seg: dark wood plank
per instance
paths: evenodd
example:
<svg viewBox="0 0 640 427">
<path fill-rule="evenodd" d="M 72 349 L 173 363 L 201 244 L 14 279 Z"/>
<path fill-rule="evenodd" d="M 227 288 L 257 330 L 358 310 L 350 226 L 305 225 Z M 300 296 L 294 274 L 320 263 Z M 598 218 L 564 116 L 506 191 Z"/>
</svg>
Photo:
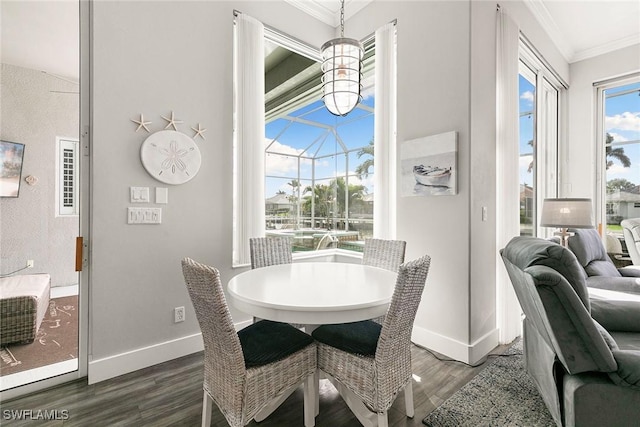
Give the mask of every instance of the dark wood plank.
<svg viewBox="0 0 640 427">
<path fill-rule="evenodd" d="M 202 405 L 202 382 L 203 376 L 202 353 L 197 353 L 89 386 L 85 380 L 79 380 L 8 401 L 2 403 L 2 411 L 21 410 L 68 410 L 69 420 L 39 421 L 38 425 L 51 427 L 64 426 L 196 426 L 200 425 Z M 485 366 L 472 367 L 458 362 L 442 361 L 423 348 L 413 346 L 413 371 L 420 381 L 414 381 L 414 394 L 415 416 L 412 420 L 405 415 L 403 392 L 399 396 L 389 412 L 389 426 L 421 426 L 422 419 L 476 375 Z M 359 423 L 331 384 L 325 380 L 320 383 L 320 412 L 316 420 L 317 427 L 359 427 Z M 303 426 L 303 394 L 300 388 L 267 419 L 260 423 L 250 422 L 249 427 L 266 427 Z M 212 426 L 226 426 L 226 420 L 214 405 Z M 33 421 L 9 421 L 3 418 L 0 424 L 19 427 L 33 425 Z M 493 352 L 500 353 L 506 350 L 504 345 Z"/>
</svg>

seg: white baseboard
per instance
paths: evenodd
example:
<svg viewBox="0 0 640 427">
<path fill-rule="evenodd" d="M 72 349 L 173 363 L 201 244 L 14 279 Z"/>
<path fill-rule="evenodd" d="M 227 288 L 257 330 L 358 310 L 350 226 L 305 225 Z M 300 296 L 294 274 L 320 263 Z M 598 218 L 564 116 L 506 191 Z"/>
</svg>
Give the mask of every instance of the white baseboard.
<svg viewBox="0 0 640 427">
<path fill-rule="evenodd" d="M 442 354 L 446 356 L 470 365 L 475 365 L 482 361 L 499 343 L 498 329 L 496 328 L 489 332 L 473 343 L 467 344 L 439 334 L 424 328 L 414 326 L 412 334 L 412 340 L 416 345 L 424 347 Z"/>
<path fill-rule="evenodd" d="M 197 333 L 192 335 L 115 355 L 100 359 L 90 361 L 88 365 L 88 383 L 92 384 L 141 369 L 194 353 L 203 350 L 203 344 L 201 334 Z"/>
<path fill-rule="evenodd" d="M 92 384 L 112 378 L 141 369 L 188 355 L 196 352 L 203 351 L 203 344 L 201 333 L 197 333 L 192 335 L 119 354 L 100 359 L 90 361 L 88 367 L 88 383 Z M 252 319 L 234 324 L 236 330 L 240 330 L 252 323 Z"/>
</svg>

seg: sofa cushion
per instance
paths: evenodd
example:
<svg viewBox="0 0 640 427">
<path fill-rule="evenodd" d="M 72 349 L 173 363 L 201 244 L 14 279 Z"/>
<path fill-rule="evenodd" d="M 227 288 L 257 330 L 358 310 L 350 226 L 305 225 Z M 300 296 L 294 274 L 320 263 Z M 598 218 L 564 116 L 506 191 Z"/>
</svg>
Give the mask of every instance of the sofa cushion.
<svg viewBox="0 0 640 427">
<path fill-rule="evenodd" d="M 239 331 L 238 333 L 243 353 L 246 368 L 257 367 L 281 360 L 294 353 L 313 343 L 313 338 L 309 335 L 299 330 L 288 324 L 284 323 L 262 320 L 247 327 Z"/>
<path fill-rule="evenodd" d="M 340 324 L 324 325 L 318 328 L 312 332 L 313 338 L 320 342 L 349 353 L 367 356 L 375 356 L 376 349 L 382 326 L 375 322 L 368 320 L 366 321 Z"/>
<path fill-rule="evenodd" d="M 595 229 L 571 229 L 574 235 L 568 238 L 568 243 L 569 247 L 585 270 L 588 276 L 600 276 L 619 277 L 620 275 L 612 261 L 610 260 L 599 234 Z"/>
</svg>

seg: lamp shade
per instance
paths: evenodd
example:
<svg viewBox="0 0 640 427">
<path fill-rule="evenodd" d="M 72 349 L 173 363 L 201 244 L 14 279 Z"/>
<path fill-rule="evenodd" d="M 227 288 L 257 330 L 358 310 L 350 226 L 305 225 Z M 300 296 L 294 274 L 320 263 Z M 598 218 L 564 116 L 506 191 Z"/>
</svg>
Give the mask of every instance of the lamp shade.
<svg viewBox="0 0 640 427">
<path fill-rule="evenodd" d="M 322 75 L 323 98 L 326 108 L 334 115 L 343 116 L 349 113 L 361 101 L 361 62 L 363 54 L 363 49 L 361 43 L 355 39 L 345 38 L 337 38 L 327 42 L 321 47 L 322 61 Z"/>
<path fill-rule="evenodd" d="M 547 227 L 572 228 L 594 228 L 594 223 L 591 199 L 583 198 L 552 198 L 544 199 L 543 203 L 540 226 Z"/>
</svg>

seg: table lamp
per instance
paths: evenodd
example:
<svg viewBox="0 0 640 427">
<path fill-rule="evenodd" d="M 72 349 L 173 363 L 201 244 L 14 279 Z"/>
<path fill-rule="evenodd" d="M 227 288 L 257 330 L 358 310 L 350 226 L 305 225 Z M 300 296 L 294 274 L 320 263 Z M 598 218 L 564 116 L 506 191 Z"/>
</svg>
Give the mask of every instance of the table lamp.
<svg viewBox="0 0 640 427">
<path fill-rule="evenodd" d="M 570 234 L 567 230 L 570 228 L 594 228 L 594 224 L 591 199 L 585 198 L 550 198 L 544 199 L 543 203 L 540 226 L 547 227 L 557 227 L 561 229 L 553 234 L 560 236 L 562 246 L 567 246 L 567 239 Z"/>
</svg>

